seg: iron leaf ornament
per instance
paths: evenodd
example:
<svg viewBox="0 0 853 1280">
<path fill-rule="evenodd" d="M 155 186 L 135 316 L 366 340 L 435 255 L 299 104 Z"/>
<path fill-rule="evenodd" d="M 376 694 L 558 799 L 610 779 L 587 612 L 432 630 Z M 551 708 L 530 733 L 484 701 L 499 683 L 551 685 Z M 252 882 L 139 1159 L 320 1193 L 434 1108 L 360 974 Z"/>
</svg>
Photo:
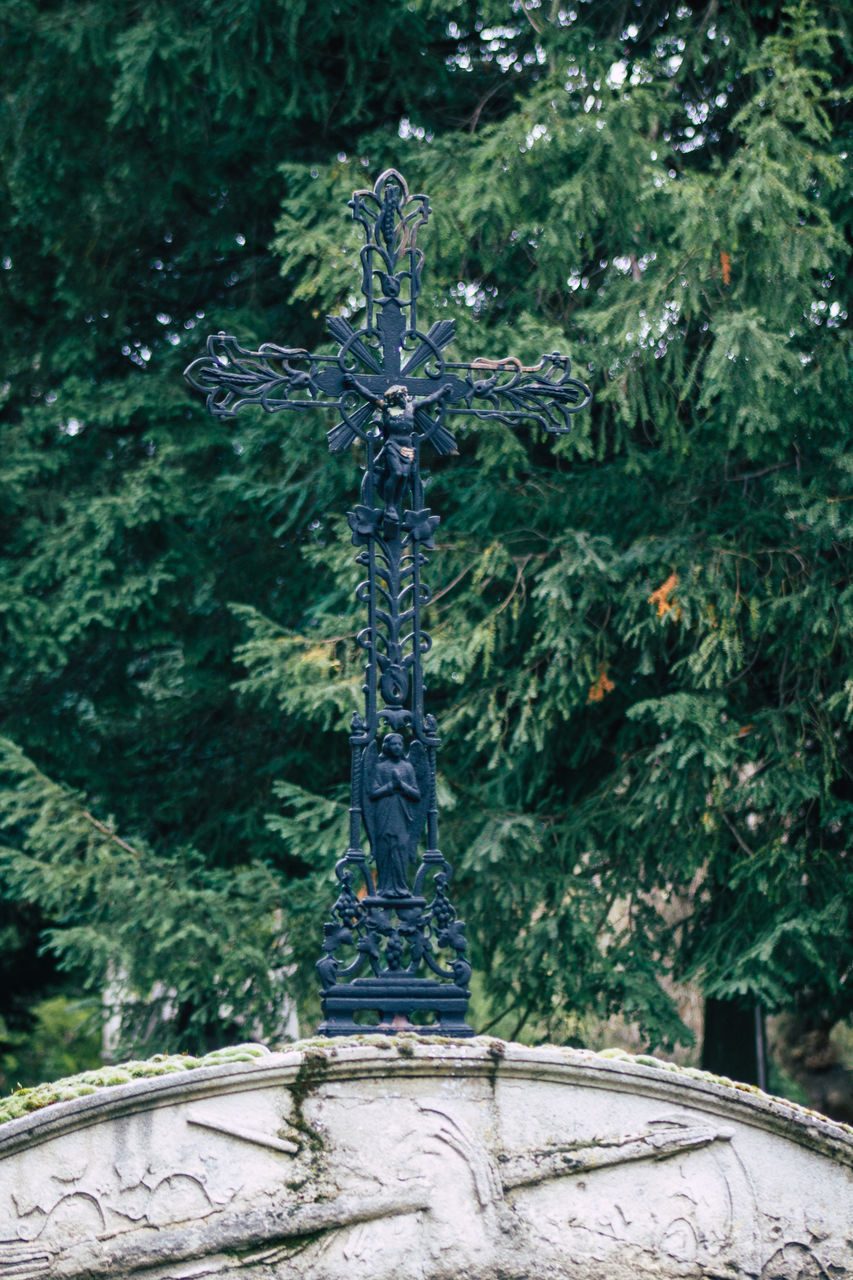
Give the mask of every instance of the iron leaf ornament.
<svg viewBox="0 0 853 1280">
<path fill-rule="evenodd" d="M 359 501 L 346 516 L 364 575 L 355 592 L 367 615 L 357 643 L 365 652 L 364 710 L 352 716 L 349 846 L 336 865 L 337 893 L 317 964 L 324 1018 L 320 1034 L 345 1036 L 366 1030 L 473 1035 L 466 1021 L 470 974 L 465 929 L 450 899 L 451 867 L 439 848 L 435 758 L 440 742 L 436 717 L 425 712 L 422 662 L 432 643 L 421 622 L 431 596 L 422 575 L 440 518 L 425 506 L 419 459 L 423 446 L 445 456 L 456 452 L 453 424 L 458 414 L 510 424 L 533 423 L 552 435 L 570 431 L 571 417 L 591 403 L 590 388 L 571 376 L 570 359 L 556 352 L 527 367 L 514 357 L 452 361 L 444 354 L 454 338 L 454 320 L 440 319 L 423 332 L 417 323 L 423 258 L 416 235 L 431 213 L 428 196 L 410 193 L 403 177 L 391 168 L 380 175 L 372 189 L 357 190 L 348 204 L 365 237 L 360 256 L 364 306 L 359 329 L 342 317 L 327 317 L 327 328 L 339 349 L 332 355 L 268 343 L 250 351 L 224 332 L 208 338 L 206 354 L 188 366 L 185 375 L 215 417 L 228 418 L 254 404 L 269 412 L 336 408 L 340 421 L 327 433 L 330 452 L 338 453 L 361 441 L 364 468 Z"/>
</svg>

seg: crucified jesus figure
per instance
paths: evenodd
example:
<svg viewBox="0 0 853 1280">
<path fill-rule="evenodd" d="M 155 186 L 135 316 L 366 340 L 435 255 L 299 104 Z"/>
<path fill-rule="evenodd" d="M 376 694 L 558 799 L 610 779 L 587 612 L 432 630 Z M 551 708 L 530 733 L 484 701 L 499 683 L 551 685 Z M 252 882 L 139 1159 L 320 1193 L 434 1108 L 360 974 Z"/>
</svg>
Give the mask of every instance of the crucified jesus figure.
<svg viewBox="0 0 853 1280">
<path fill-rule="evenodd" d="M 382 394 L 376 394 L 353 375 L 349 375 L 346 382 L 380 410 L 382 447 L 376 457 L 377 471 L 376 488 L 385 506 L 385 518 L 392 523 L 399 523 L 401 506 L 411 480 L 417 454 L 415 438 L 420 438 L 415 417 L 417 411 L 440 402 L 451 389 L 450 383 L 444 384 L 429 396 L 413 397 L 404 385 L 393 385 Z"/>
</svg>

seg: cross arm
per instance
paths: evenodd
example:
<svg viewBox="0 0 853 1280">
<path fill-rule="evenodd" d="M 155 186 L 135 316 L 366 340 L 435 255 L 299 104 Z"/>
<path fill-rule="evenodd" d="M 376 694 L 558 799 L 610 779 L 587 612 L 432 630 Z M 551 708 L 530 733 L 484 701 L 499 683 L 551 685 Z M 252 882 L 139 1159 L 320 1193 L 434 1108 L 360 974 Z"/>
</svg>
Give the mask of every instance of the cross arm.
<svg viewBox="0 0 853 1280">
<path fill-rule="evenodd" d="M 192 362 L 185 371 L 185 376 L 193 387 L 205 394 L 208 411 L 218 418 L 231 418 L 245 405 L 256 404 L 268 411 L 321 407 L 337 401 L 345 389 L 337 356 L 318 355 L 303 348 L 290 348 L 267 343 L 254 350 L 241 347 L 233 336 L 220 333 L 207 338 L 207 354 Z"/>
<path fill-rule="evenodd" d="M 578 379 L 572 378 L 569 358 L 558 353 L 551 353 L 534 366 L 525 366 L 515 357 L 493 360 L 480 358 L 468 364 L 448 362 L 446 367 L 466 376 L 458 378 L 464 389 L 455 390 L 446 413 L 466 413 L 481 419 L 498 419 L 512 426 L 530 420 L 551 434 L 567 434 L 571 429 L 570 416 L 587 407 L 593 397 L 590 388 Z"/>
</svg>

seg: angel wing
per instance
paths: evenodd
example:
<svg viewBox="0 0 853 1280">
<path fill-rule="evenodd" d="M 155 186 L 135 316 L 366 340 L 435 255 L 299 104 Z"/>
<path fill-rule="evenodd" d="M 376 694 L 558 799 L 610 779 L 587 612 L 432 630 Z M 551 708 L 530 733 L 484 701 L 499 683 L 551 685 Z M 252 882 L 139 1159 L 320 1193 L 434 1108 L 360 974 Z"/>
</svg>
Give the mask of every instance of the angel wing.
<svg viewBox="0 0 853 1280">
<path fill-rule="evenodd" d="M 375 739 L 368 744 L 362 755 L 362 784 L 361 809 L 371 851 L 375 850 L 376 844 L 376 824 L 375 819 L 376 809 L 370 798 L 376 766 L 378 759 L 378 746 Z"/>
<path fill-rule="evenodd" d="M 411 804 L 412 820 L 408 853 L 408 860 L 414 863 L 417 859 L 417 846 L 426 821 L 430 805 L 431 787 L 431 777 L 427 753 L 422 743 L 416 739 L 409 749 L 408 760 L 414 771 L 421 799 Z"/>
</svg>

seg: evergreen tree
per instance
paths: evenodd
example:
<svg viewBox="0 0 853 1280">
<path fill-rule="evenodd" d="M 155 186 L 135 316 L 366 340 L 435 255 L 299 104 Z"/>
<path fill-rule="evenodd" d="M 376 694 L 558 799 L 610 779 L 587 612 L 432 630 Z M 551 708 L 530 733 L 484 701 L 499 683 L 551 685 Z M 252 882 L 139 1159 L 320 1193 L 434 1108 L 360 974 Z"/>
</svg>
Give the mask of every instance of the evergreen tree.
<svg viewBox="0 0 853 1280">
<path fill-rule="evenodd" d="M 205 332 L 224 328 L 245 340 L 323 343 L 323 316 L 345 306 L 358 281 L 345 200 L 391 163 L 432 198 L 424 315 L 454 315 L 461 355 L 569 351 L 596 393 L 594 410 L 554 449 L 533 434 L 474 423 L 462 434 L 460 457 L 434 466 L 429 501 L 443 516 L 432 582 L 430 704 L 443 726 L 442 835 L 483 982 L 476 1017 L 510 1035 L 584 1036 L 586 1014 L 624 1013 L 653 1047 L 685 1038 L 665 975 L 690 976 L 710 998 L 794 1012 L 811 1032 L 851 1015 L 851 874 L 846 840 L 851 793 L 849 368 L 850 21 L 808 6 L 466 5 L 423 2 L 366 15 L 362 5 L 223 6 L 208 0 L 192 18 L 168 2 L 134 17 L 107 5 L 5 6 L 7 95 L 2 108 L 4 319 L 8 345 L 2 519 L 4 653 L 3 868 L 8 925 L 25 947 L 32 931 L 97 989 L 116 965 L 145 993 L 158 977 L 182 1011 L 156 1034 L 194 1049 L 236 1002 L 269 1028 L 276 996 L 264 950 L 277 929 L 290 951 L 271 966 L 310 1011 L 315 952 L 345 831 L 346 725 L 361 685 L 352 550 L 342 516 L 358 484 L 352 459 L 329 460 L 318 423 L 245 412 L 232 429 L 207 420 L 178 377 Z M 188 958 L 202 936 L 210 949 L 196 974 Z"/>
</svg>

